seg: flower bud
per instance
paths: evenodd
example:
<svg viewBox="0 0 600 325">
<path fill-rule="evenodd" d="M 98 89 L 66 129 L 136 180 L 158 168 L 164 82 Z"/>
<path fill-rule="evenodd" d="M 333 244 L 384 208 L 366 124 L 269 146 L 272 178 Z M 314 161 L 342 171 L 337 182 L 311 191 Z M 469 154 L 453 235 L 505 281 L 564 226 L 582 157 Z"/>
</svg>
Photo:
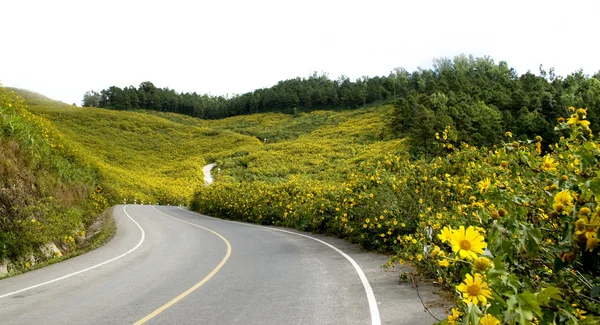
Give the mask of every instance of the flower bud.
<svg viewBox="0 0 600 325">
<path fill-rule="evenodd" d="M 588 207 L 584 207 L 579 210 L 579 215 L 586 215 L 590 213 L 591 211 Z"/>
<path fill-rule="evenodd" d="M 478 257 L 474 262 L 474 270 L 478 272 L 484 272 L 488 270 L 492 263 L 491 260 L 485 257 Z"/>
</svg>

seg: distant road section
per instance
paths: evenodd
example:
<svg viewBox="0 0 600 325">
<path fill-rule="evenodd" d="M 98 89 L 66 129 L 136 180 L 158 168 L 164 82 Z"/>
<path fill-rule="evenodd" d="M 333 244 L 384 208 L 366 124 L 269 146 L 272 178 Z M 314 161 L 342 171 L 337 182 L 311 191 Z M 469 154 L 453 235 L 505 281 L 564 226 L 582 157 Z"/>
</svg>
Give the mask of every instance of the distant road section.
<svg viewBox="0 0 600 325">
<path fill-rule="evenodd" d="M 212 168 L 217 165 L 214 163 L 204 166 L 203 169 L 205 185 L 209 185 L 213 183 L 213 179 L 211 173 Z"/>
<path fill-rule="evenodd" d="M 114 208 L 117 232 L 113 240 L 96 250 L 51 266 L 0 281 L 0 318 L 3 324 L 272 324 L 431 324 L 435 320 L 423 311 L 423 307 L 411 285 L 398 285 L 398 271 L 384 271 L 380 266 L 387 261 L 387 257 L 364 251 L 340 239 L 275 228 L 251 225 L 207 217 L 178 207 L 127 205 Z M 418 289 L 426 302 L 438 299 L 422 284 Z M 371 297 L 365 290 L 365 280 L 372 289 Z M 444 318 L 444 311 L 439 308 L 433 311 Z M 375 306 L 370 303 L 374 298 Z"/>
</svg>

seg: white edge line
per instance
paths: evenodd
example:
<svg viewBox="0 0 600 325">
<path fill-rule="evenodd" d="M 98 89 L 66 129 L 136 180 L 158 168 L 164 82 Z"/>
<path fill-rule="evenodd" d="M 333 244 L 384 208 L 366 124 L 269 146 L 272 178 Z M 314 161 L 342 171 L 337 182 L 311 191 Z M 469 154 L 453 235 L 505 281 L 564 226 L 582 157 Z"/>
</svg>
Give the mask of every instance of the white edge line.
<svg viewBox="0 0 600 325">
<path fill-rule="evenodd" d="M 137 245 L 125 253 L 106 261 L 87 268 L 73 273 L 71 273 L 55 279 L 41 283 L 22 289 L 5 294 L 0 296 L 2 298 L 9 296 L 29 290 L 52 283 L 74 276 L 88 271 L 104 265 L 119 259 L 131 253 L 137 249 L 141 246 L 145 239 L 145 232 L 139 224 L 126 212 L 126 204 L 123 208 L 123 210 L 129 219 L 140 229 L 141 233 L 141 238 Z"/>
<path fill-rule="evenodd" d="M 222 221 L 250 226 L 287 233 L 311 239 L 321 243 L 331 248 L 347 259 L 352 265 L 359 276 L 366 293 L 368 301 L 371 317 L 371 325 L 381 325 L 381 321 L 376 299 L 375 298 L 373 291 L 366 276 L 358 264 L 348 255 L 336 247 L 324 241 L 311 236 L 306 235 L 290 231 L 259 225 L 241 222 L 239 222 L 223 219 L 211 217 L 211 218 Z M 179 209 L 196 214 L 201 214 L 178 207 Z"/>
</svg>

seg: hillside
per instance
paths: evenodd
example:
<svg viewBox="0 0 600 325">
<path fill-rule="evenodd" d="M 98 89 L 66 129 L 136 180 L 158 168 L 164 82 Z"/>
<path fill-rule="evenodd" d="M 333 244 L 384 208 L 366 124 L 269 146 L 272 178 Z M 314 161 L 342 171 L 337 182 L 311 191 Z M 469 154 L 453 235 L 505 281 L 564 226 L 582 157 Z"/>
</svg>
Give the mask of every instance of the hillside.
<svg viewBox="0 0 600 325">
<path fill-rule="evenodd" d="M 202 165 L 215 162 L 222 172 L 215 176 L 216 181 L 262 180 L 276 183 L 289 180 L 293 176 L 309 179 L 344 179 L 343 174 L 362 161 L 374 161 L 390 152 L 400 153 L 406 150 L 402 140 L 385 140 L 386 121 L 392 108 L 376 106 L 349 111 L 317 111 L 294 116 L 278 113 L 265 113 L 214 120 L 203 120 L 172 113 L 149 111 L 117 111 L 94 108 L 80 108 L 47 99 L 41 96 L 18 90 L 26 98 L 30 112 L 45 119 L 55 127 L 69 144 L 70 150 L 88 165 L 98 169 L 103 178 L 105 188 L 114 192 L 118 201 L 123 199 L 178 204 L 186 204 L 196 189 L 203 185 Z"/>
<path fill-rule="evenodd" d="M 105 218 L 103 213 L 108 206 L 103 190 L 97 185 L 101 183 L 101 178 L 96 168 L 82 164 L 66 148 L 61 136 L 46 119 L 30 114 L 22 98 L 0 85 L 0 277 L 13 274 L 59 260 L 65 256 L 76 254 L 99 244 L 108 238 L 112 232 L 112 219 Z M 42 96 L 26 93 L 33 100 L 48 100 Z"/>
</svg>

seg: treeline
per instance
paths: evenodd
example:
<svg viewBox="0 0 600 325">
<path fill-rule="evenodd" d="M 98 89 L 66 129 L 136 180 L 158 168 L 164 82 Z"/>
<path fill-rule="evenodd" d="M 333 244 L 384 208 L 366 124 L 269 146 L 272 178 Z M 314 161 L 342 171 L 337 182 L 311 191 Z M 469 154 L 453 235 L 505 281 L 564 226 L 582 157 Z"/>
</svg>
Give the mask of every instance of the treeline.
<svg viewBox="0 0 600 325">
<path fill-rule="evenodd" d="M 369 78 L 363 77 L 353 81 L 343 76 L 333 81 L 326 74 L 280 81 L 272 87 L 230 97 L 203 95 L 195 93 L 179 93 L 167 88 L 157 88 L 150 82 L 142 82 L 138 88 L 131 86 L 123 89 L 114 86 L 99 92 L 91 91 L 84 94 L 83 105 L 117 109 L 145 109 L 179 113 L 207 119 L 215 119 L 238 115 L 273 111 L 289 113 L 318 109 L 350 109 L 376 103 L 392 103 L 396 112 L 390 118 L 390 126 L 396 136 L 409 135 L 417 147 L 430 152 L 435 140 L 435 133 L 451 125 L 455 131 L 456 141 L 463 141 L 478 145 L 488 145 L 497 143 L 507 129 L 523 137 L 540 135 L 549 141 L 557 136 L 551 132 L 557 118 L 563 114 L 568 106 L 588 107 L 588 117 L 595 132 L 600 131 L 600 72 L 590 77 L 580 70 L 565 77 L 556 76 L 553 69 L 545 70 L 540 65 L 539 74 L 529 72 L 519 75 L 503 61 L 496 63 L 489 57 L 476 58 L 462 55 L 452 59 L 444 58 L 435 60 L 432 69 L 421 69 L 411 72 L 399 67 L 386 76 Z"/>
<path fill-rule="evenodd" d="M 328 109 L 344 107 L 353 108 L 366 105 L 378 100 L 392 98 L 379 84 L 388 79 L 377 77 L 369 79 L 365 77 L 352 82 L 349 78 L 343 77 L 335 81 L 329 79 L 326 74 L 320 75 L 315 74 L 307 78 L 299 78 L 282 81 L 270 88 L 259 89 L 245 94 L 230 97 L 191 93 L 178 93 L 171 89 L 155 87 L 150 81 L 142 82 L 138 88 L 133 86 L 122 88 L 113 86 L 99 92 L 90 91 L 85 94 L 83 100 L 83 106 L 90 106 L 114 109 L 145 109 L 179 113 L 206 119 L 215 119 L 245 114 L 268 112 L 281 112 L 292 113 L 296 110 Z"/>
</svg>

